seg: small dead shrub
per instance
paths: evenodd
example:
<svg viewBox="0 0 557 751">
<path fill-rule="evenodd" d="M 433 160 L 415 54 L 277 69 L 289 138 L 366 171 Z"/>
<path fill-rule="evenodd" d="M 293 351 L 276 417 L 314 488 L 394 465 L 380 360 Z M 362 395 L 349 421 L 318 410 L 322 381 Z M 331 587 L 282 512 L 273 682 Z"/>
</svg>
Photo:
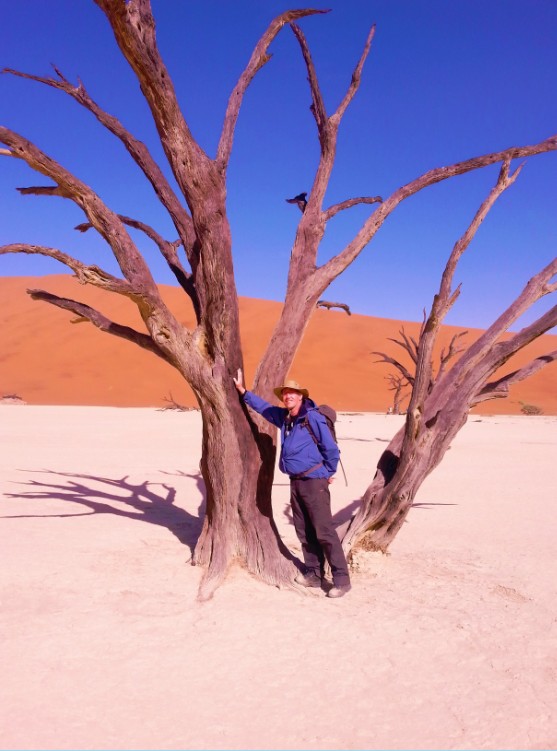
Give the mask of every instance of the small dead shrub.
<svg viewBox="0 0 557 751">
<path fill-rule="evenodd" d="M 529 415 L 539 415 L 543 414 L 543 410 L 539 407 L 535 405 L 527 404 L 520 402 L 521 406 L 521 410 L 522 414 Z"/>
</svg>

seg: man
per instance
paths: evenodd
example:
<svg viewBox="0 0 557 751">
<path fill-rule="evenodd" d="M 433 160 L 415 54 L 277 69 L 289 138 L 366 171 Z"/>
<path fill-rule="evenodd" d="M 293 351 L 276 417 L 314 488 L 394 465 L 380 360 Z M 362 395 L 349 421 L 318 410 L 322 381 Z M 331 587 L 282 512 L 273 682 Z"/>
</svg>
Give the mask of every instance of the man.
<svg viewBox="0 0 557 751">
<path fill-rule="evenodd" d="M 244 387 L 242 371 L 238 370 L 237 378 L 233 379 L 237 389 L 247 405 L 281 430 L 280 470 L 290 476 L 290 498 L 295 529 L 302 547 L 306 573 L 299 573 L 294 581 L 307 587 L 321 587 L 324 562 L 328 562 L 331 568 L 334 586 L 328 591 L 328 597 L 335 598 L 344 596 L 351 588 L 347 562 L 332 520 L 329 486 L 333 479 L 339 460 L 339 449 L 331 434 L 325 419 L 309 396 L 309 391 L 290 379 L 273 391 L 284 404 L 285 408 L 273 406 Z"/>
</svg>

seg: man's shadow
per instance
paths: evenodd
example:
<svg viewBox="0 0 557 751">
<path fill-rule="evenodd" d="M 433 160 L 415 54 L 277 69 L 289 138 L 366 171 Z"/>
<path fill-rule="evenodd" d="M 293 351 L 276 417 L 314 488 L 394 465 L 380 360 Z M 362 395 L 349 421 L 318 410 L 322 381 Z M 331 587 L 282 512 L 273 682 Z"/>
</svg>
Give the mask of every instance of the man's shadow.
<svg viewBox="0 0 557 751">
<path fill-rule="evenodd" d="M 110 514 L 167 528 L 182 543 L 189 547 L 192 555 L 201 530 L 205 511 L 206 490 L 201 474 L 189 474 L 177 471 L 175 475 L 194 478 L 201 497 L 196 516 L 176 505 L 176 489 L 170 484 L 146 481 L 139 483 L 131 482 L 127 476 L 117 479 L 92 475 L 44 470 L 39 473 L 67 479 L 61 482 L 32 480 L 25 483 L 30 490 L 17 493 L 5 493 L 6 497 L 24 499 L 54 499 L 78 504 L 90 511 L 83 513 L 51 514 L 31 514 L 13 515 L 3 518 L 27 518 L 49 516 L 61 518 L 99 514 Z M 158 486 L 163 491 L 155 491 Z"/>
</svg>

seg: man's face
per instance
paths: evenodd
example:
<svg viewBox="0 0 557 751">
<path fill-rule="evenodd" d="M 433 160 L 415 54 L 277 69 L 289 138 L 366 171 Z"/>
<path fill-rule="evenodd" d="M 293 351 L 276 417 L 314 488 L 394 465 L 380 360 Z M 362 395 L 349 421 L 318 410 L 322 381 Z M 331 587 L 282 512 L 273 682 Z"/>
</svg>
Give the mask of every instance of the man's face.
<svg viewBox="0 0 557 751">
<path fill-rule="evenodd" d="M 282 390 L 282 400 L 288 410 L 292 413 L 297 414 L 302 402 L 303 398 L 302 394 L 296 390 L 286 388 Z"/>
</svg>

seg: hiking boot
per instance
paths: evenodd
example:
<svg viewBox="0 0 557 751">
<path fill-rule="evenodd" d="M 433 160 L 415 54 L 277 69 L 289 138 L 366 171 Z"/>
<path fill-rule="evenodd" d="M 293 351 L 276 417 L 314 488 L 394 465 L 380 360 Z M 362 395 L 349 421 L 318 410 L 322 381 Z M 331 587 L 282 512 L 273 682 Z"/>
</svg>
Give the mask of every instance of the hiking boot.
<svg viewBox="0 0 557 751">
<path fill-rule="evenodd" d="M 321 577 L 315 573 L 315 572 L 311 571 L 305 574 L 300 573 L 296 576 L 294 581 L 299 584 L 305 587 L 321 587 L 322 583 Z"/>
<path fill-rule="evenodd" d="M 338 598 L 342 597 L 351 590 L 351 584 L 349 583 L 340 585 L 336 585 L 331 588 L 327 594 L 328 597 L 333 598 Z"/>
</svg>

